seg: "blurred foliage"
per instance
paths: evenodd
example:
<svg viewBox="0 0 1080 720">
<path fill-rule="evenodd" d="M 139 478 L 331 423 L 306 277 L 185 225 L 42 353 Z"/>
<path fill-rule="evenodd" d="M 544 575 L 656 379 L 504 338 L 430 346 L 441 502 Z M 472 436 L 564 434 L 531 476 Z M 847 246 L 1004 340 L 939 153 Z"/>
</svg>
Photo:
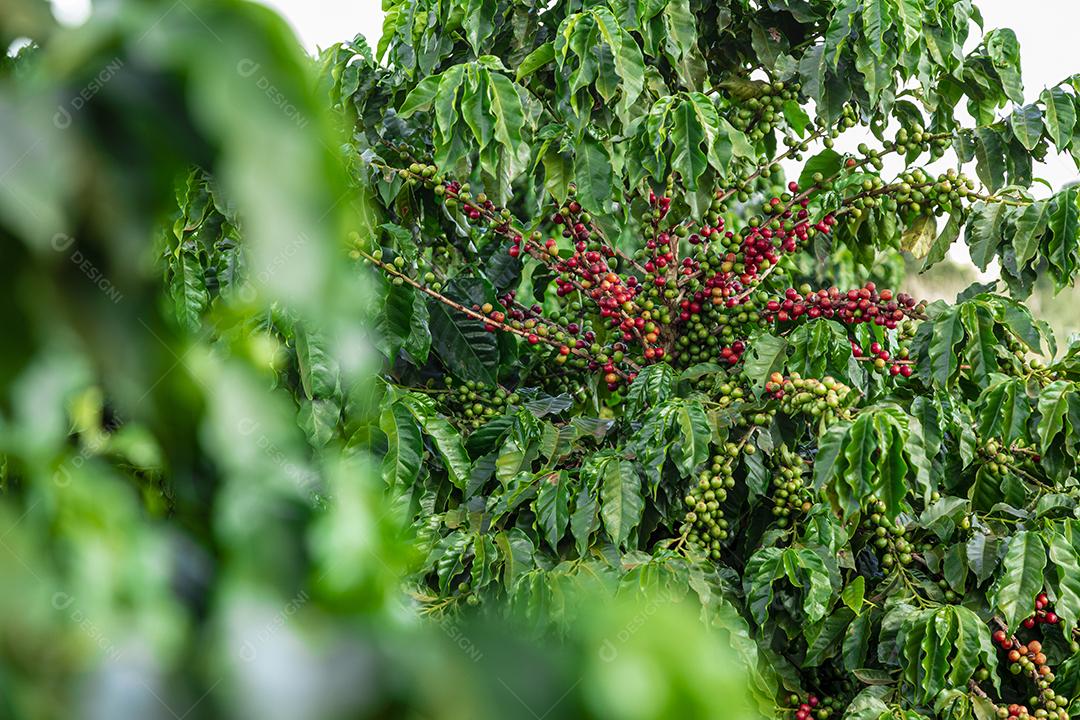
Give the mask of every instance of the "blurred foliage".
<svg viewBox="0 0 1080 720">
<path fill-rule="evenodd" d="M 154 718 L 537 717 L 651 718 L 752 713 L 722 629 L 704 634 L 694 606 L 646 589 L 620 603 L 595 605 L 585 588 L 572 601 L 581 618 L 566 625 L 565 640 L 550 647 L 510 622 L 423 622 L 399 582 L 413 558 L 403 514 L 383 497 L 378 461 L 355 444 L 327 440 L 329 427 L 361 433 L 373 395 L 372 288 L 343 256 L 347 234 L 362 227 L 363 193 L 352 183 L 339 118 L 330 112 L 317 65 L 304 55 L 284 23 L 267 9 L 231 0 L 102 3 L 84 28 L 57 26 L 40 0 L 6 0 L 0 4 L 0 39 L 32 43 L 0 64 L 0 306 L 6 320 L 0 375 L 0 718 Z"/>
</svg>

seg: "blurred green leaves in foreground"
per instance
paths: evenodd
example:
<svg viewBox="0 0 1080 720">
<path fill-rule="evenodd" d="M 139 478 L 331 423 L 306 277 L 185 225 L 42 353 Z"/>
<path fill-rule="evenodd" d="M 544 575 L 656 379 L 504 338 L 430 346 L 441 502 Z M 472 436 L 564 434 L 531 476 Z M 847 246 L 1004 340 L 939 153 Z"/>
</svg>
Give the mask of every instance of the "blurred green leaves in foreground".
<svg viewBox="0 0 1080 720">
<path fill-rule="evenodd" d="M 547 645 L 517 625 L 489 619 L 470 625 L 420 619 L 398 583 L 410 559 L 398 508 L 383 506 L 377 460 L 331 443 L 311 449 L 327 411 L 317 386 L 330 370 L 350 408 L 363 408 L 371 399 L 370 296 L 354 266 L 342 261 L 343 243 L 362 209 L 346 168 L 347 145 L 319 92 L 315 68 L 280 19 L 263 7 L 227 1 L 105 2 L 87 25 L 73 31 L 54 24 L 43 1 L 7 0 L 0 4 L 0 40 L 14 49 L 0 68 L 0 314 L 4 319 L 0 373 L 0 718 L 397 718 L 648 718 L 752 715 L 744 671 L 756 662 L 731 650 L 746 631 L 736 613 L 714 607 L 713 632 L 664 588 L 636 591 L 598 604 L 589 588 L 568 589 L 566 637 Z M 197 183 L 188 170 L 205 168 L 236 206 L 216 210 L 244 226 L 243 240 L 219 223 L 211 232 L 174 215 Z M 301 424 L 289 390 L 276 385 L 282 358 L 300 357 Z M 202 243 L 215 245 L 217 286 L 185 272 Z M 184 322 L 174 306 L 209 309 L 214 299 L 209 325 Z M 283 347 L 268 330 L 286 324 L 297 346 Z M 305 340 L 317 326 L 319 344 Z"/>
</svg>

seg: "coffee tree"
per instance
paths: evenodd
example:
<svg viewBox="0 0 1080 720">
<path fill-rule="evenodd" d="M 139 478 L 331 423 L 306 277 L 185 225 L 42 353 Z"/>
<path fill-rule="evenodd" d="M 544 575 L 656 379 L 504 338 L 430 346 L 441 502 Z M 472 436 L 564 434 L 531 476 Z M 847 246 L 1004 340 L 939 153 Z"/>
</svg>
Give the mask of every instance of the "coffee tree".
<svg viewBox="0 0 1080 720">
<path fill-rule="evenodd" d="M 1075 461 L 1080 434 L 1080 344 L 1061 345 L 1023 303 L 1040 275 L 1071 286 L 1080 260 L 1080 211 L 1075 187 L 1048 193 L 1036 186 L 1039 160 L 1054 152 L 1080 159 L 1078 75 L 1036 93 L 1022 87 L 1017 38 L 1008 29 L 987 29 L 969 0 L 654 0 L 533 4 L 522 0 L 389 0 L 383 37 L 374 52 L 360 39 L 322 54 L 324 89 L 351 132 L 347 153 L 361 198 L 346 251 L 350 262 L 381 284 L 370 311 L 385 369 L 375 391 L 362 398 L 342 388 L 315 331 L 275 318 L 266 328 L 294 350 L 279 366 L 292 383 L 310 442 L 365 449 L 382 457 L 383 480 L 417 551 L 408 590 L 428 614 L 514 613 L 551 632 L 575 614 L 575 589 L 597 584 L 624 596 L 655 589 L 697 599 L 705 632 L 726 633 L 745 661 L 761 711 L 787 718 L 974 717 L 1067 718 L 1080 706 L 1080 531 Z M 189 182 L 169 275 L 181 314 L 198 319 L 228 282 L 234 224 L 198 173 Z M 903 291 L 903 251 L 930 268 L 962 237 L 979 268 L 998 267 L 1001 281 L 969 288 L 952 303 L 926 302 Z M 209 252 L 184 255 L 205 226 L 217 240 Z"/>
</svg>

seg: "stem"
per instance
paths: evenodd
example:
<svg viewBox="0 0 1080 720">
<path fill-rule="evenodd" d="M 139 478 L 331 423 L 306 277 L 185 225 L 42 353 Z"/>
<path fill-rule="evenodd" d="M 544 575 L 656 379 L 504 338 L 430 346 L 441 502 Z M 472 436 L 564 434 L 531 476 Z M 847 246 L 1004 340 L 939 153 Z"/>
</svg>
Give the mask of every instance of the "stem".
<svg viewBox="0 0 1080 720">
<path fill-rule="evenodd" d="M 463 314 L 504 331 L 529 339 L 534 336 L 541 342 L 557 348 L 565 347 L 563 344 L 549 338 L 537 335 L 526 330 L 516 328 L 504 322 L 498 322 L 457 302 L 411 278 L 394 265 L 384 262 L 365 251 L 359 250 L 360 254 L 372 263 L 394 277 L 401 278 L 405 283 Z M 571 353 L 588 360 L 595 360 L 588 352 L 583 349 L 567 346 Z M 620 371 L 616 370 L 616 374 L 626 378 Z"/>
</svg>

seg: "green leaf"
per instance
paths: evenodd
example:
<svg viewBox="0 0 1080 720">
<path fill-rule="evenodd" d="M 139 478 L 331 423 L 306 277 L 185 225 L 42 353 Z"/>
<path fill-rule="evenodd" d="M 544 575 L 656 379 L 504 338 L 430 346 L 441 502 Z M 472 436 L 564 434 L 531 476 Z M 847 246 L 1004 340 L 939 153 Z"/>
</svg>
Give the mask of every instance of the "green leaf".
<svg viewBox="0 0 1080 720">
<path fill-rule="evenodd" d="M 1080 622 L 1080 548 L 1077 543 L 1080 539 L 1077 534 L 1075 521 L 1068 521 L 1063 525 L 1069 537 L 1064 533 L 1056 530 L 1049 532 L 1049 557 L 1054 566 L 1058 587 L 1055 606 L 1055 611 L 1064 622 L 1067 636 L 1071 636 L 1073 630 Z"/>
<path fill-rule="evenodd" d="M 877 466 L 877 480 L 874 486 L 876 494 L 886 506 L 886 516 L 893 521 L 902 512 L 908 509 L 906 498 L 908 487 L 906 480 L 907 464 L 904 458 L 904 448 L 908 443 L 907 431 L 894 424 L 889 423 L 879 427 L 879 436 L 888 443 L 879 455 Z"/>
<path fill-rule="evenodd" d="M 431 438 L 442 459 L 452 483 L 462 489 L 466 488 L 471 472 L 471 463 L 463 445 L 460 435 L 447 420 L 436 412 L 429 399 L 411 394 L 401 398 L 420 424 L 424 434 Z"/>
<path fill-rule="evenodd" d="M 800 188 L 806 190 L 814 185 L 813 177 L 817 172 L 825 179 L 830 178 L 838 173 L 842 167 L 843 157 L 836 150 L 826 149 L 807 160 L 799 177 L 798 183 Z"/>
<path fill-rule="evenodd" d="M 1001 542 L 999 538 L 979 532 L 973 534 L 966 544 L 966 556 L 968 565 L 975 574 L 980 584 L 992 575 L 999 563 L 999 553 Z"/>
<path fill-rule="evenodd" d="M 1001 86 L 1009 99 L 1018 104 L 1023 102 L 1023 91 L 1020 73 L 1020 53 L 1019 44 L 1013 31 L 1006 28 L 999 28 L 987 32 L 984 42 L 996 73 L 1001 81 Z"/>
<path fill-rule="evenodd" d="M 841 598 L 845 605 L 849 608 L 856 614 L 861 614 L 865 593 L 865 579 L 862 575 L 858 575 L 845 587 L 841 594 Z"/>
<path fill-rule="evenodd" d="M 675 440 L 673 448 L 675 452 L 676 464 L 683 477 L 689 477 L 694 473 L 695 469 L 707 460 L 709 455 L 709 445 L 712 434 L 708 419 L 703 408 L 696 402 L 681 403 L 675 415 L 678 435 Z"/>
<path fill-rule="evenodd" d="M 840 117 L 845 104 L 851 96 L 851 89 L 847 82 L 830 68 L 828 54 L 825 44 L 817 44 L 806 50 L 799 62 L 799 73 L 802 79 L 803 91 L 815 101 L 817 112 L 826 124 L 832 124 Z"/>
<path fill-rule="evenodd" d="M 763 388 L 772 373 L 781 371 L 786 363 L 788 343 L 784 338 L 764 333 L 752 338 L 744 362 L 744 374 L 759 390 Z"/>
<path fill-rule="evenodd" d="M 629 33 L 621 27 L 611 11 L 603 7 L 592 10 L 600 37 L 612 50 L 615 69 L 622 82 L 621 87 L 622 95 L 617 109 L 624 124 L 629 124 L 630 120 L 629 112 L 644 88 L 645 66 L 641 51 L 637 43 Z"/>
<path fill-rule="evenodd" d="M 749 608 L 754 621 L 761 627 L 768 619 L 768 609 L 774 598 L 772 583 L 784 575 L 782 560 L 785 551 L 778 547 L 765 547 L 755 552 L 746 564 L 743 579 L 743 585 Z"/>
<path fill-rule="evenodd" d="M 999 680 L 997 672 L 997 655 L 992 643 L 990 633 L 981 619 L 971 610 L 958 604 L 948 608 L 958 628 L 955 641 L 955 654 L 951 662 L 952 669 L 949 674 L 949 686 L 956 688 L 965 688 L 980 666 L 990 669 L 992 682 L 995 688 L 999 688 Z"/>
<path fill-rule="evenodd" d="M 402 105 L 398 110 L 398 116 L 404 119 L 409 117 L 418 112 L 425 112 L 431 109 L 443 78 L 441 74 L 427 76 L 410 91 Z"/>
<path fill-rule="evenodd" d="M 1037 432 L 1040 442 L 1040 448 L 1043 455 L 1048 452 L 1053 441 L 1064 428 L 1064 419 L 1068 410 L 1069 396 L 1073 393 L 1074 385 L 1066 380 L 1056 380 L 1045 387 L 1040 394 L 1038 401 L 1038 409 L 1041 417 L 1039 421 Z"/>
<path fill-rule="evenodd" d="M 959 236 L 961 227 L 960 217 L 958 213 L 954 213 L 949 216 L 948 222 L 930 246 L 920 272 L 924 272 L 945 258 L 949 249 Z"/>
<path fill-rule="evenodd" d="M 495 538 L 495 543 L 498 548 L 503 559 L 503 585 L 507 588 L 512 588 L 518 579 L 534 566 L 534 557 L 536 549 L 529 537 L 519 528 L 513 528 L 508 531 L 499 532 Z"/>
<path fill-rule="evenodd" d="M 819 437 L 817 454 L 814 464 L 814 488 L 819 491 L 828 485 L 844 471 L 845 463 L 843 452 L 849 424 L 841 422 L 832 424 L 824 434 Z"/>
<path fill-rule="evenodd" d="M 522 80 L 554 60 L 555 56 L 554 45 L 550 41 L 542 44 L 532 51 L 520 62 L 516 74 L 516 81 L 520 83 Z"/>
<path fill-rule="evenodd" d="M 698 180 L 705 172 L 708 166 L 708 159 L 700 146 L 706 140 L 705 131 L 696 114 L 692 101 L 686 100 L 676 107 L 672 113 L 673 121 L 670 138 L 675 150 L 671 163 L 672 169 L 679 173 L 688 190 L 695 192 L 698 188 Z"/>
<path fill-rule="evenodd" d="M 565 532 L 569 518 L 569 484 L 566 471 L 551 473 L 540 478 L 538 494 L 535 503 L 535 509 L 537 520 L 545 538 L 553 550 L 558 551 L 558 544 Z"/>
<path fill-rule="evenodd" d="M 384 297 L 384 303 L 385 321 L 381 328 L 387 339 L 393 341 L 393 355 L 396 355 L 396 349 L 402 345 L 411 335 L 416 293 L 409 285 L 395 285 L 391 283 L 386 285 L 386 293 Z"/>
<path fill-rule="evenodd" d="M 646 407 L 654 407 L 665 402 L 673 395 L 676 382 L 675 370 L 668 363 L 658 363 L 643 368 L 631 384 L 627 393 L 627 409 L 629 413 L 636 414 Z"/>
<path fill-rule="evenodd" d="M 205 282 L 204 271 L 198 258 L 193 252 L 181 251 L 172 266 L 173 276 L 170 288 L 176 318 L 181 327 L 189 331 L 196 331 L 201 325 L 203 312 L 208 308 L 210 300 Z"/>
<path fill-rule="evenodd" d="M 583 557 L 588 549 L 591 536 L 599 527 L 599 503 L 593 492 L 586 488 L 582 488 L 578 493 L 575 499 L 575 508 L 571 520 L 571 530 L 574 537 L 578 554 Z"/>
<path fill-rule="evenodd" d="M 1047 132 L 1059 151 L 1065 149 L 1071 141 L 1073 132 L 1076 122 L 1076 113 L 1072 98 L 1059 87 L 1045 89 L 1040 95 L 1040 99 L 1044 104 L 1044 121 Z"/>
<path fill-rule="evenodd" d="M 789 100 L 784 102 L 782 109 L 785 119 L 793 131 L 800 136 L 805 135 L 805 129 L 810 125 L 811 121 L 809 116 L 799 103 L 795 100 Z"/>
<path fill-rule="evenodd" d="M 299 424 L 306 434 L 310 443 L 316 447 L 322 447 L 329 443 L 335 435 L 340 418 L 341 409 L 337 399 L 302 399 L 298 412 L 298 420 Z"/>
<path fill-rule="evenodd" d="M 418 367 L 427 363 L 431 345 L 431 335 L 429 325 L 429 311 L 423 296 L 419 293 L 411 293 L 413 300 L 413 311 L 410 317 L 410 327 L 408 336 L 404 340 L 403 349 Z"/>
<path fill-rule="evenodd" d="M 469 0 L 462 24 L 466 32 L 466 38 L 474 53 L 479 55 L 485 46 L 484 41 L 494 32 L 497 7 L 496 0 Z"/>
<path fill-rule="evenodd" d="M 929 355 L 932 380 L 940 386 L 947 386 L 959 367 L 958 355 L 954 350 L 956 345 L 962 341 L 964 335 L 962 322 L 958 307 L 954 306 L 941 313 L 933 322 L 933 329 L 929 347 Z"/>
<path fill-rule="evenodd" d="M 999 343 L 994 333 L 994 319 L 990 312 L 983 304 L 971 302 L 960 305 L 962 323 L 966 331 L 967 339 L 964 355 L 971 367 L 972 374 L 977 384 L 984 386 L 988 383 L 990 375 L 997 367 L 997 360 L 995 350 Z"/>
<path fill-rule="evenodd" d="M 326 352 L 319 336 L 299 325 L 295 330 L 295 341 L 296 355 L 302 388 L 308 399 L 326 398 L 332 396 L 337 392 L 338 376 L 336 365 L 331 357 Z"/>
<path fill-rule="evenodd" d="M 981 127 L 974 130 L 976 167 L 977 175 L 993 193 L 1004 187 L 1006 166 L 1005 159 L 1005 146 L 1000 135 L 993 128 Z"/>
<path fill-rule="evenodd" d="M 622 547 L 640 520 L 644 506 L 640 477 L 634 464 L 626 460 L 612 459 L 606 463 L 601 480 L 601 514 L 605 528 L 613 542 Z"/>
<path fill-rule="evenodd" d="M 576 149 L 574 164 L 574 175 L 578 190 L 578 198 L 582 205 L 588 209 L 600 214 L 607 213 L 612 183 L 612 166 L 607 153 L 602 145 L 590 137 L 586 137 Z"/>
<path fill-rule="evenodd" d="M 958 593 L 964 593 L 966 586 L 966 581 L 969 570 L 966 560 L 966 549 L 964 545 L 958 543 L 947 550 L 944 559 L 943 575 L 950 587 Z"/>
<path fill-rule="evenodd" d="M 1047 248 L 1047 255 L 1052 268 L 1057 270 L 1057 284 L 1059 288 L 1071 282 L 1077 268 L 1077 251 L 1080 244 L 1080 211 L 1077 206 L 1078 190 L 1074 187 L 1070 187 L 1057 194 L 1054 198 L 1054 206 L 1048 222 L 1053 236 Z"/>
<path fill-rule="evenodd" d="M 807 644 L 807 652 L 802 664 L 803 668 L 817 667 L 825 660 L 835 654 L 841 645 L 840 641 L 845 631 L 855 616 L 851 611 L 845 608 L 840 608 L 814 628 L 808 629 Z"/>
<path fill-rule="evenodd" d="M 803 548 L 797 551 L 791 550 L 786 551 L 785 555 L 790 558 L 792 553 L 796 553 L 797 564 L 808 577 L 809 585 L 803 592 L 803 609 L 809 622 L 814 623 L 823 618 L 827 613 L 833 597 L 831 577 L 829 570 L 821 556 L 809 548 Z"/>
<path fill-rule="evenodd" d="M 873 633 L 873 618 L 875 613 L 867 612 L 856 617 L 846 630 L 842 645 L 843 665 L 846 670 L 853 672 L 864 667 L 871 637 Z M 892 684 L 892 678 L 888 676 L 888 682 Z"/>
<path fill-rule="evenodd" d="M 945 607 L 932 614 L 922 638 L 920 666 L 923 672 L 920 677 L 923 702 L 928 702 L 945 688 L 947 675 L 950 667 L 950 657 L 958 632 L 957 624 L 951 607 Z M 909 658 L 909 662 L 915 658 Z"/>
<path fill-rule="evenodd" d="M 1041 239 L 1048 225 L 1050 204 L 1044 200 L 1039 200 L 1026 207 L 1015 220 L 1015 232 L 1012 242 L 1016 255 L 1016 262 L 1018 267 L 1024 267 L 1035 256 L 1040 244 Z"/>
<path fill-rule="evenodd" d="M 910 252 L 916 259 L 928 256 L 933 247 L 933 243 L 938 236 L 937 229 L 937 222 L 935 216 L 931 214 L 923 214 L 916 217 L 912 223 L 904 232 L 901 238 L 901 249 Z"/>
<path fill-rule="evenodd" d="M 1008 444 L 1024 436 L 1031 409 L 1022 380 L 1013 378 L 1001 382 L 986 389 L 980 397 L 980 421 L 978 433 L 982 438 L 999 437 Z"/>
<path fill-rule="evenodd" d="M 904 49 L 910 49 L 919 42 L 923 32 L 924 16 L 923 0 L 897 0 L 894 5 L 897 17 L 900 23 Z"/>
<path fill-rule="evenodd" d="M 495 374 L 499 363 L 499 352 L 495 335 L 487 331 L 480 322 L 463 315 L 437 300 L 430 300 L 428 306 L 430 315 L 431 347 L 454 376 L 461 379 L 481 381 L 487 384 L 494 384 L 496 380 Z"/>
<path fill-rule="evenodd" d="M 495 465 L 495 473 L 497 478 L 502 484 L 506 485 L 523 473 L 529 473 L 531 466 L 532 455 L 530 446 L 523 447 L 515 439 L 507 438 L 499 449 Z"/>
<path fill-rule="evenodd" d="M 857 512 L 861 501 L 871 492 L 876 471 L 874 456 L 879 447 L 878 431 L 872 414 L 860 414 L 849 429 L 844 449 L 845 471 L 837 484 L 837 491 L 842 508 L 846 516 Z"/>
<path fill-rule="evenodd" d="M 775 708 L 774 700 L 776 681 L 772 667 L 763 656 L 751 634 L 750 626 L 736 607 L 719 593 L 709 592 L 710 603 L 703 602 L 704 607 L 702 613 L 710 630 L 718 632 L 719 641 L 734 651 L 736 659 L 741 667 L 747 674 L 751 693 L 756 701 L 758 710 L 765 717 Z M 693 583 L 700 588 L 702 584 Z M 699 595 L 704 594 L 699 590 Z"/>
<path fill-rule="evenodd" d="M 890 5 L 884 0 L 862 0 L 862 16 L 864 36 L 875 56 L 880 59 L 885 55 L 885 33 L 892 24 Z"/>
<path fill-rule="evenodd" d="M 974 209 L 968 226 L 967 241 L 970 251 L 972 260 L 979 269 L 985 272 L 996 252 L 1002 237 L 1003 222 L 1007 214 L 1007 206 L 1002 203 L 993 202 L 977 204 Z"/>
<path fill-rule="evenodd" d="M 1019 106 L 1014 109 L 1009 121 L 1014 135 L 1028 151 L 1032 151 L 1042 138 L 1043 116 L 1037 105 L 1033 104 Z"/>
<path fill-rule="evenodd" d="M 395 403 L 382 411 L 380 418 L 380 427 L 387 437 L 387 451 L 383 457 L 382 468 L 383 480 L 390 486 L 401 485 L 405 487 L 411 486 L 419 474 L 423 447 L 420 427 L 415 418 L 408 409 L 400 403 Z"/>
<path fill-rule="evenodd" d="M 1043 589 L 1046 560 L 1046 550 L 1038 533 L 1020 530 L 1010 539 L 1003 565 L 1003 571 L 996 582 L 992 592 L 994 606 L 1001 611 L 1008 627 L 1017 630 L 1020 621 L 1030 614 L 1034 598 Z"/>
</svg>

